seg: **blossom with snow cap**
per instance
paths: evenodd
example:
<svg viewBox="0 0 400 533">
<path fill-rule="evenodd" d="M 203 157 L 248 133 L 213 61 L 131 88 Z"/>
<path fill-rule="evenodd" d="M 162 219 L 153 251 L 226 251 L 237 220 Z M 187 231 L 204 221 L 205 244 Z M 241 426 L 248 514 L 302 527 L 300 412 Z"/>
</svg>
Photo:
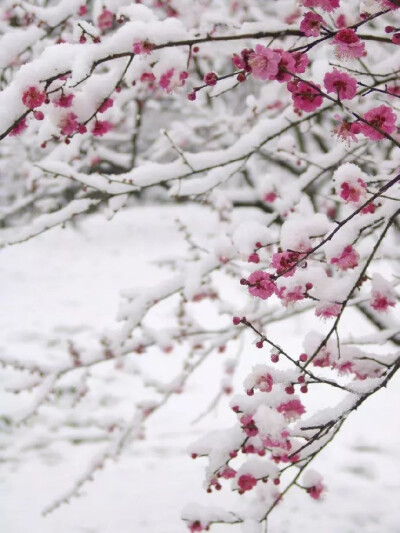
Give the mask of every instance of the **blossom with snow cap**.
<svg viewBox="0 0 400 533">
<path fill-rule="evenodd" d="M 167 93 L 171 93 L 176 87 L 181 87 L 185 84 L 189 74 L 185 71 L 179 72 L 176 69 L 172 68 L 167 71 L 160 76 L 159 83 L 160 87 L 166 91 Z"/>
<path fill-rule="evenodd" d="M 74 98 L 74 94 L 70 93 L 71 94 L 63 94 L 56 99 L 52 102 L 56 107 L 67 108 L 71 107 L 72 106 L 72 102 Z"/>
<path fill-rule="evenodd" d="M 328 12 L 330 12 L 334 10 L 339 7 L 340 3 L 340 0 L 302 0 L 301 2 L 304 7 L 316 8 L 320 8 Z"/>
<path fill-rule="evenodd" d="M 293 287 L 289 288 L 284 286 L 279 288 L 276 293 L 278 297 L 282 300 L 283 305 L 287 306 L 296 302 L 304 299 L 306 295 L 305 290 L 302 285 L 297 285 Z"/>
<path fill-rule="evenodd" d="M 294 399 L 283 403 L 278 406 L 277 409 L 278 412 L 283 414 L 285 418 L 289 421 L 295 420 L 307 411 L 299 399 Z"/>
<path fill-rule="evenodd" d="M 322 477 L 319 473 L 315 471 L 310 469 L 311 470 L 307 470 L 303 477 L 302 485 L 306 490 L 309 495 L 314 499 L 317 500 L 321 499 L 321 495 L 326 488 L 322 482 Z"/>
<path fill-rule="evenodd" d="M 335 172 L 333 178 L 336 184 L 336 193 L 347 203 L 351 203 L 358 205 L 364 202 L 368 198 L 366 180 L 368 180 L 368 176 L 363 172 L 359 166 L 352 163 L 345 163 L 338 168 Z"/>
<path fill-rule="evenodd" d="M 339 269 L 344 271 L 350 269 L 352 269 L 358 266 L 359 259 L 359 255 L 355 249 L 351 245 L 347 245 L 344 249 L 340 255 L 332 258 L 330 261 L 331 264 L 336 265 Z"/>
<path fill-rule="evenodd" d="M 331 44 L 335 46 L 335 51 L 337 56 L 341 59 L 354 58 L 358 58 L 362 57 L 366 55 L 365 45 L 360 39 L 356 33 L 354 29 L 346 28 L 341 30 L 336 34 L 332 40 Z"/>
<path fill-rule="evenodd" d="M 191 533 L 197 533 L 205 530 L 209 528 L 208 527 L 203 525 L 200 521 L 196 520 L 197 521 L 191 522 L 188 525 L 188 526 Z"/>
<path fill-rule="evenodd" d="M 155 45 L 152 43 L 148 41 L 135 41 L 133 44 L 133 50 L 134 54 L 139 55 L 149 55 L 152 51 L 153 50 Z"/>
<path fill-rule="evenodd" d="M 63 135 L 68 135 L 68 136 L 72 135 L 78 130 L 79 124 L 77 115 L 75 113 L 69 112 L 62 117 L 59 123 L 59 126 Z"/>
<path fill-rule="evenodd" d="M 340 196 L 342 198 L 347 202 L 351 202 L 358 203 L 366 188 L 365 182 L 359 177 L 357 185 L 351 184 L 347 182 L 343 182 L 341 185 L 341 189 Z"/>
<path fill-rule="evenodd" d="M 341 304 L 337 303 L 322 303 L 318 304 L 315 310 L 315 315 L 318 317 L 325 319 L 336 317 L 339 315 L 342 307 Z"/>
<path fill-rule="evenodd" d="M 375 311 L 382 312 L 387 312 L 390 307 L 394 307 L 396 304 L 396 294 L 392 286 L 381 274 L 375 273 L 372 279 L 372 297 L 370 301 L 370 305 Z"/>
</svg>

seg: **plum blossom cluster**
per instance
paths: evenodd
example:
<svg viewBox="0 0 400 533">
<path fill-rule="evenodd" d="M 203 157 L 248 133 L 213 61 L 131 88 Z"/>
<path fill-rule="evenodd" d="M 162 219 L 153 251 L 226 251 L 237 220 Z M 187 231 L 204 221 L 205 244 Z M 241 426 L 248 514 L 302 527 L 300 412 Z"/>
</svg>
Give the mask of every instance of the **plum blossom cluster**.
<svg viewBox="0 0 400 533">
<path fill-rule="evenodd" d="M 13 4 L 2 17 L 5 39 L 12 43 L 0 78 L 1 144 L 0 172 L 7 177 L 0 192 L 0 246 L 15 244 L 95 210 L 108 219 L 121 209 L 155 203 L 161 215 L 165 204 L 190 214 L 167 239 L 184 241 L 183 252 L 160 262 L 167 280 L 132 281 L 140 287 L 123 291 L 118 327 L 86 348 L 74 339 L 57 361 L 46 367 L 26 360 L 0 359 L 1 371 L 23 372 L 21 391 L 39 387 L 44 391 L 25 419 L 44 421 L 48 405 L 60 396 L 56 425 L 78 419 L 77 434 L 86 424 L 79 406 L 84 405 L 107 448 L 68 492 L 56 500 L 49 512 L 76 496 L 85 482 L 135 440 L 144 439 L 147 421 L 173 398 L 189 402 L 190 386 L 204 362 L 220 365 L 222 372 L 210 372 L 205 387 L 203 420 L 218 405 L 229 401 L 233 425 L 203 437 L 190 448 L 191 456 L 207 459 L 204 486 L 208 493 L 231 489 L 241 501 L 240 511 L 193 508 L 183 514 L 190 532 L 210 530 L 214 524 L 243 524 L 256 533 L 292 488 L 316 501 L 329 496 L 328 482 L 310 468 L 313 460 L 332 440 L 353 411 L 376 392 L 387 387 L 399 366 L 397 241 L 398 234 L 400 166 L 398 100 L 400 96 L 398 3 L 393 1 L 302 0 L 298 2 L 193 2 L 189 10 L 185 0 L 120 1 L 116 2 L 66 2 L 39 9 L 28 2 Z M 98 398 L 96 391 L 103 389 L 94 369 L 106 367 L 111 382 L 121 383 L 121 373 L 130 385 Z M 137 390 L 140 380 L 150 401 L 125 396 L 127 390 Z M 176 358 L 163 376 L 148 375 L 168 358 Z M 324 394 L 330 387 L 341 400 L 326 403 Z M 133 413 L 113 409 L 113 405 L 132 405 Z M 106 423 L 101 403 L 110 407 Z M 331 406 L 318 412 L 312 404 Z M 9 424 L 21 427 L 18 417 Z"/>
<path fill-rule="evenodd" d="M 274 373 L 277 380 L 273 389 L 261 387 L 259 391 L 262 396 L 246 393 L 253 398 L 235 397 L 232 408 L 237 415 L 241 430 L 236 433 L 236 446 L 232 449 L 225 451 L 222 458 L 225 462 L 225 466 L 221 466 L 209 479 L 208 493 L 214 488 L 221 491 L 221 480 L 230 480 L 232 486 L 237 488 L 240 494 L 251 491 L 261 482 L 266 483 L 271 482 L 276 486 L 280 484 L 278 464 L 294 464 L 300 459 L 300 455 L 292 452 L 297 440 L 291 437 L 290 425 L 300 418 L 306 411 L 301 401 L 297 398 L 293 397 L 294 389 L 292 385 L 284 387 L 282 380 L 287 380 L 289 376 L 284 377 L 282 372 L 270 369 Z M 257 366 L 248 377 L 247 382 L 253 381 L 257 382 L 265 370 Z M 193 446 L 193 450 L 198 450 L 191 454 L 195 458 L 205 453 L 204 443 L 201 441 Z M 263 398 L 263 393 L 268 393 L 274 404 L 274 408 L 270 407 Z M 275 491 L 276 498 L 280 494 Z"/>
<path fill-rule="evenodd" d="M 398 301 L 398 297 L 392 286 L 381 274 L 375 273 L 372 279 L 372 291 L 370 303 L 371 307 L 376 311 L 381 312 L 387 312 L 391 307 L 395 307 Z"/>
<path fill-rule="evenodd" d="M 343 71 L 334 68 L 332 72 L 326 72 L 323 81 L 326 92 L 323 91 L 320 84 L 301 78 L 300 74 L 304 74 L 309 64 L 309 58 L 306 51 L 289 52 L 281 48 L 271 48 L 261 45 L 256 45 L 255 49 L 244 48 L 240 54 L 234 54 L 232 60 L 234 66 L 241 71 L 235 73 L 239 82 L 247 81 L 250 75 L 254 78 L 263 81 L 276 81 L 287 84 L 287 88 L 291 95 L 294 108 L 297 113 L 315 111 L 323 105 L 325 99 L 332 99 L 328 94 L 333 93 L 338 101 L 345 100 L 353 100 L 357 95 L 358 83 L 356 78 Z M 397 115 L 391 107 L 382 105 L 371 109 L 365 113 L 361 117 L 353 113 L 357 120 L 353 122 L 342 120 L 341 126 L 335 130 L 339 138 L 357 141 L 360 133 L 372 140 L 379 140 L 396 131 Z M 343 60 L 351 58 L 355 59 L 366 56 L 365 44 L 357 34 L 355 28 L 343 28 L 331 35 L 330 44 L 335 46 L 335 52 L 339 59 Z M 306 37 L 315 37 L 319 35 L 324 19 L 315 12 L 306 12 L 299 27 Z M 216 85 L 221 78 L 214 72 L 209 72 L 204 77 L 205 85 Z M 328 12 L 337 8 L 339 4 L 323 2 L 308 7 L 320 7 Z M 189 100 L 196 100 L 196 92 L 202 87 L 198 87 L 188 95 Z"/>
<path fill-rule="evenodd" d="M 347 163 L 343 165 L 335 172 L 333 177 L 336 184 L 336 192 L 344 202 L 357 206 L 366 201 L 368 197 L 367 188 L 368 176 L 363 172 L 359 166 L 352 163 Z"/>
<path fill-rule="evenodd" d="M 67 93 L 63 90 L 50 100 L 49 96 L 37 86 L 30 86 L 24 90 L 21 98 L 22 102 L 28 109 L 33 111 L 34 119 L 42 121 L 45 117 L 45 113 L 50 115 L 52 107 L 64 109 L 73 108 L 73 102 L 75 97 L 74 93 Z M 57 124 L 60 134 L 66 136 L 66 142 L 69 143 L 69 138 L 75 134 L 83 134 L 87 132 L 86 124 L 90 121 L 92 117 L 83 122 L 79 121 L 78 116 L 73 110 L 55 115 L 58 117 Z M 95 118 L 92 123 L 91 133 L 95 136 L 102 136 L 111 130 L 113 126 L 108 120 L 99 120 Z M 26 117 L 18 122 L 10 132 L 11 137 L 21 134 L 28 126 Z M 113 99 L 107 98 L 98 106 L 97 113 L 103 113 L 113 105 Z M 36 108 L 43 106 L 46 108 L 45 112 L 37 111 Z"/>
</svg>

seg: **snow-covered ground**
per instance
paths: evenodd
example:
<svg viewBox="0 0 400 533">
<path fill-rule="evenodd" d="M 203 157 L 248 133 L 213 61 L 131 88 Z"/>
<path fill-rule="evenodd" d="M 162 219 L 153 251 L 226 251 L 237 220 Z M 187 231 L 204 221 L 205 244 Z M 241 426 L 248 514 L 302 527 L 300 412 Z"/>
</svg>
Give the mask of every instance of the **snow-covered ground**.
<svg viewBox="0 0 400 533">
<path fill-rule="evenodd" d="M 212 413 L 197 424 L 191 422 L 206 409 L 220 380 L 220 364 L 215 356 L 207 361 L 189 381 L 187 393 L 172 398 L 165 407 L 150 420 L 147 439 L 130 443 L 116 463 L 108 463 L 83 490 L 83 495 L 44 518 L 40 512 L 67 489 L 105 445 L 94 425 L 79 429 L 85 436 L 86 443 L 77 445 L 77 430 L 72 423 L 66 428 L 60 428 L 54 410 L 40 412 L 36 425 L 35 417 L 14 436 L 2 424 L 0 436 L 0 533 L 176 533 L 188 531 L 180 519 L 182 506 L 191 501 L 214 505 L 237 500 L 226 490 L 217 495 L 207 495 L 202 487 L 203 463 L 188 456 L 187 446 L 209 429 L 228 426 L 234 421 L 225 401 Z M 62 358 L 69 340 L 91 347 L 102 333 L 115 326 L 120 289 L 141 285 L 151 285 L 169 273 L 156 263 L 179 255 L 186 246 L 176 228 L 175 219 L 181 217 L 202 228 L 209 214 L 199 207 L 131 207 L 108 222 L 99 214 L 80 221 L 76 227 L 57 228 L 28 242 L 0 251 L 0 285 L 3 304 L 0 309 L 0 356 L 43 361 Z M 293 490 L 271 515 L 267 533 L 317 532 L 322 533 L 400 533 L 400 381 L 398 377 L 351 416 L 336 439 L 318 458 L 313 466 L 323 474 L 328 490 L 323 501 L 315 503 L 302 492 Z M 79 409 L 92 409 L 97 417 L 107 417 L 107 405 L 101 405 L 103 387 L 114 400 L 110 408 L 128 412 L 132 401 L 139 393 L 123 378 L 109 382 L 106 368 L 96 370 L 95 394 L 100 406 L 81 403 Z M 30 405 L 33 393 L 22 393 L 17 397 L 3 391 L 0 395 L 0 414 L 19 415 Z M 163 354 L 153 372 L 168 374 L 174 365 L 174 355 Z M 240 531 L 236 527 L 214 526 L 213 532 Z M 300 325 L 289 342 L 300 344 Z M 48 415 L 54 430 L 46 429 L 41 422 Z M 287 333 L 276 325 L 274 336 Z"/>
</svg>

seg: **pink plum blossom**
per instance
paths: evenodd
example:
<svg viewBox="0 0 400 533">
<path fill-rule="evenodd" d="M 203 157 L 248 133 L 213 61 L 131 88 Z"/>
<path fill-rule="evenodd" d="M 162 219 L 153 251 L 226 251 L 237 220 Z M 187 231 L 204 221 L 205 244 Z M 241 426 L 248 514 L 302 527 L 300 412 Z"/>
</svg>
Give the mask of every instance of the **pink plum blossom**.
<svg viewBox="0 0 400 533">
<path fill-rule="evenodd" d="M 392 85 L 387 87 L 387 92 L 392 95 L 395 96 L 400 96 L 400 85 Z"/>
<path fill-rule="evenodd" d="M 318 8 L 318 7 L 328 12 L 330 12 L 334 10 L 339 7 L 340 1 L 341 0 L 302 0 L 301 2 L 304 7 L 314 8 Z"/>
<path fill-rule="evenodd" d="M 156 78 L 154 74 L 150 72 L 146 72 L 142 74 L 140 80 L 144 82 L 151 82 L 155 81 Z"/>
<path fill-rule="evenodd" d="M 284 252 L 278 252 L 273 254 L 271 262 L 271 265 L 275 268 L 278 275 L 283 275 L 283 277 L 289 277 L 293 276 L 297 268 L 292 266 L 299 260 L 300 256 L 299 252 L 287 251 Z"/>
<path fill-rule="evenodd" d="M 39 107 L 45 102 L 46 98 L 46 93 L 35 86 L 30 86 L 23 92 L 22 99 L 23 104 L 30 109 L 35 109 L 33 108 Z"/>
<path fill-rule="evenodd" d="M 236 475 L 236 471 L 232 468 L 227 466 L 220 472 L 220 476 L 225 479 L 231 479 L 235 477 Z"/>
<path fill-rule="evenodd" d="M 350 202 L 356 204 L 364 201 L 368 198 L 366 180 L 368 180 L 368 176 L 362 171 L 358 165 L 351 163 L 344 163 L 334 172 L 334 180 L 337 184 L 336 189 L 337 194 L 346 202 Z"/>
<path fill-rule="evenodd" d="M 200 521 L 196 520 L 197 521 L 191 522 L 188 525 L 188 526 L 191 533 L 197 533 L 202 531 L 206 529 L 205 528 Z"/>
<path fill-rule="evenodd" d="M 60 97 L 53 101 L 53 103 L 56 107 L 67 108 L 68 108 L 72 106 L 72 102 L 74 98 L 74 94 L 71 93 L 67 95 L 63 93 Z"/>
<path fill-rule="evenodd" d="M 248 262 L 254 263 L 257 264 L 260 262 L 260 258 L 258 254 L 255 252 L 251 254 L 250 255 L 248 258 Z"/>
<path fill-rule="evenodd" d="M 283 305 L 288 306 L 288 305 L 304 299 L 305 298 L 304 289 L 301 284 L 289 289 L 286 287 L 280 287 L 276 294 L 282 301 Z"/>
<path fill-rule="evenodd" d="M 282 83 L 287 82 L 292 78 L 292 74 L 295 70 L 296 65 L 296 61 L 292 54 L 281 49 L 276 49 L 280 56 L 280 59 L 278 65 L 278 72 L 275 78 L 278 82 Z"/>
<path fill-rule="evenodd" d="M 293 399 L 283 403 L 278 406 L 277 409 L 278 412 L 284 415 L 287 421 L 295 420 L 307 411 L 299 399 Z"/>
<path fill-rule="evenodd" d="M 292 97 L 295 107 L 295 108 L 310 112 L 315 110 L 322 105 L 323 101 L 323 97 L 320 93 L 321 86 L 312 82 L 292 81 L 287 84 L 288 90 L 292 93 Z"/>
<path fill-rule="evenodd" d="M 305 13 L 300 25 L 300 29 L 306 36 L 310 36 L 317 37 L 320 33 L 320 29 L 322 24 L 326 24 L 324 20 L 321 16 L 316 13 L 310 11 L 310 12 Z"/>
<path fill-rule="evenodd" d="M 237 54 L 233 54 L 232 58 L 232 62 L 235 67 L 239 69 L 245 69 L 246 65 L 246 63 L 244 59 L 240 56 Z"/>
<path fill-rule="evenodd" d="M 322 476 L 317 472 L 313 470 L 307 470 L 304 475 L 303 480 L 303 486 L 306 490 L 309 495 L 314 499 L 319 500 L 323 491 L 326 489 L 322 482 Z"/>
<path fill-rule="evenodd" d="M 277 196 L 278 195 L 274 192 L 269 192 L 264 195 L 263 200 L 268 203 L 272 203 L 276 200 Z"/>
<path fill-rule="evenodd" d="M 256 381 L 256 386 L 260 391 L 265 392 L 270 392 L 272 389 L 274 381 L 272 377 L 268 372 L 267 374 L 259 376 Z"/>
<path fill-rule="evenodd" d="M 307 493 L 314 499 L 319 500 L 321 497 L 322 492 L 325 490 L 325 486 L 320 482 L 315 485 L 311 487 L 307 488 Z"/>
<path fill-rule="evenodd" d="M 103 31 L 109 29 L 113 27 L 114 19 L 114 14 L 110 11 L 106 9 L 103 9 L 102 13 L 98 16 L 97 21 L 97 25 L 99 29 Z"/>
<path fill-rule="evenodd" d="M 147 55 L 151 53 L 154 48 L 154 44 L 153 44 L 148 41 L 137 41 L 133 43 L 133 50 L 134 54 L 139 55 Z"/>
<path fill-rule="evenodd" d="M 276 292 L 276 287 L 274 282 L 271 278 L 270 274 L 266 273 L 262 271 L 256 271 L 251 273 L 247 281 L 249 293 L 253 295 L 265 300 L 271 296 Z"/>
<path fill-rule="evenodd" d="M 340 361 L 332 364 L 332 368 L 336 368 L 340 375 L 345 375 L 350 373 L 353 372 L 353 365 L 354 365 L 352 361 Z"/>
<path fill-rule="evenodd" d="M 320 351 L 318 355 L 314 358 L 312 362 L 314 366 L 322 368 L 329 367 L 331 364 L 330 356 L 331 357 L 330 351 L 329 353 L 325 347 L 320 350 Z"/>
<path fill-rule="evenodd" d="M 261 436 L 262 443 L 265 447 L 272 448 L 280 448 L 284 450 L 289 451 L 292 447 L 292 445 L 290 441 L 286 438 L 278 439 L 280 438 L 273 438 L 270 436 Z"/>
<path fill-rule="evenodd" d="M 276 51 L 261 45 L 256 45 L 255 50 L 249 57 L 249 64 L 252 70 L 253 76 L 258 79 L 264 80 L 268 79 L 271 80 L 275 79 L 278 73 L 278 67 L 280 60 L 280 55 Z"/>
<path fill-rule="evenodd" d="M 346 28 L 348 25 L 346 18 L 346 16 L 342 13 L 336 18 L 335 23 L 336 27 L 340 29 Z"/>
<path fill-rule="evenodd" d="M 113 99 L 109 98 L 107 98 L 101 105 L 98 110 L 99 113 L 102 113 L 113 106 Z"/>
<path fill-rule="evenodd" d="M 241 422 L 243 426 L 243 429 L 247 436 L 250 437 L 256 436 L 259 432 L 257 427 L 251 415 L 243 415 L 240 419 Z"/>
<path fill-rule="evenodd" d="M 396 45 L 400 45 L 400 33 L 394 33 L 392 36 L 392 43 Z"/>
<path fill-rule="evenodd" d="M 237 53 L 232 56 L 232 61 L 233 65 L 237 68 L 245 71 L 246 72 L 251 72 L 252 68 L 249 63 L 251 55 L 256 55 L 254 50 L 252 49 L 243 49 L 240 54 L 240 57 Z"/>
<path fill-rule="evenodd" d="M 366 184 L 360 177 L 356 183 L 351 183 L 345 182 L 341 183 L 340 188 L 341 186 L 340 197 L 348 202 L 358 203 L 361 197 L 365 194 Z"/>
<path fill-rule="evenodd" d="M 178 87 L 182 87 L 186 82 L 187 76 L 188 78 L 188 73 L 184 71 L 180 72 L 176 71 L 173 67 L 160 76 L 159 83 L 161 88 L 165 90 L 167 93 L 171 93 L 174 89 Z"/>
<path fill-rule="evenodd" d="M 265 455 L 265 450 L 262 448 L 257 448 L 252 444 L 247 444 L 249 445 L 244 445 L 242 448 L 242 452 L 245 454 L 257 454 L 261 456 Z"/>
<path fill-rule="evenodd" d="M 364 120 L 371 124 L 359 123 L 361 133 L 372 140 L 380 140 L 384 138 L 384 135 L 375 129 L 376 127 L 383 132 L 390 134 L 394 132 L 397 128 L 396 127 L 397 116 L 391 108 L 385 105 L 381 105 L 370 110 L 363 115 Z"/>
<path fill-rule="evenodd" d="M 359 255 L 355 249 L 351 245 L 347 245 L 344 249 L 340 255 L 331 259 L 330 263 L 336 265 L 339 269 L 344 271 L 350 269 L 352 269 L 358 266 L 359 259 Z"/>
<path fill-rule="evenodd" d="M 285 463 L 289 463 L 289 462 L 293 463 L 297 462 L 300 458 L 300 454 L 294 454 L 289 457 L 288 454 L 274 454 L 272 458 L 276 463 L 282 462 Z"/>
<path fill-rule="evenodd" d="M 352 123 L 345 120 L 342 121 L 341 117 L 338 114 L 333 117 L 340 121 L 339 125 L 334 127 L 333 132 L 338 136 L 338 140 L 348 142 L 353 141 L 358 142 L 356 135 L 360 133 L 361 129 L 358 122 L 354 122 Z"/>
<path fill-rule="evenodd" d="M 377 311 L 382 312 L 387 312 L 389 309 L 389 307 L 395 307 L 396 303 L 395 299 L 389 295 L 383 293 L 378 291 L 372 291 L 372 298 L 370 302 L 371 307 Z"/>
<path fill-rule="evenodd" d="M 242 493 L 248 491 L 250 491 L 257 483 L 257 479 L 255 478 L 250 474 L 243 474 L 245 475 L 241 475 L 238 479 L 238 485 Z"/>
<path fill-rule="evenodd" d="M 26 118 L 23 118 L 17 123 L 11 131 L 10 130 L 9 136 L 17 136 L 21 134 L 28 126 L 27 127 L 27 122 Z"/>
<path fill-rule="evenodd" d="M 332 71 L 325 74 L 324 79 L 324 85 L 328 93 L 335 93 L 340 100 L 349 99 L 353 99 L 356 94 L 357 90 L 357 80 L 353 77 L 336 69 Z"/>
<path fill-rule="evenodd" d="M 394 307 L 396 304 L 396 294 L 390 282 L 385 279 L 384 277 L 379 274 L 374 274 L 372 278 L 372 298 L 370 302 L 371 307 L 377 311 L 388 311 L 390 307 Z"/>
<path fill-rule="evenodd" d="M 40 121 L 44 119 L 44 113 L 41 111 L 34 111 L 33 114 L 35 119 Z"/>
<path fill-rule="evenodd" d="M 366 55 L 365 45 L 359 38 L 356 33 L 354 29 L 346 28 L 339 31 L 332 40 L 331 44 L 336 46 L 336 54 L 339 58 L 343 59 L 350 58 L 358 58 L 362 57 Z"/>
<path fill-rule="evenodd" d="M 61 118 L 60 122 L 58 124 L 60 128 L 63 135 L 67 135 L 69 136 L 76 132 L 78 129 L 79 124 L 77 120 L 77 116 L 75 113 L 69 112 Z"/>
<path fill-rule="evenodd" d="M 216 73 L 212 72 L 209 72 L 204 75 L 203 80 L 207 85 L 212 86 L 216 85 L 218 80 L 218 76 Z"/>
<path fill-rule="evenodd" d="M 396 9 L 398 9 L 400 6 L 398 0 L 393 1 L 389 0 L 379 0 L 383 8 Z"/>
<path fill-rule="evenodd" d="M 295 52 L 290 54 L 293 58 L 295 62 L 294 67 L 294 72 L 298 74 L 304 73 L 309 63 L 309 59 L 306 53 L 302 52 Z"/>
<path fill-rule="evenodd" d="M 102 136 L 110 131 L 113 127 L 113 126 L 110 122 L 106 121 L 102 121 L 96 120 L 96 121 L 92 129 L 92 132 L 94 136 Z"/>
<path fill-rule="evenodd" d="M 315 315 L 318 317 L 326 319 L 334 317 L 337 317 L 340 313 L 342 307 L 341 304 L 337 303 L 327 303 L 323 304 L 318 304 L 315 310 Z"/>
<path fill-rule="evenodd" d="M 370 214 L 374 213 L 376 209 L 378 206 L 371 202 L 372 203 L 367 204 L 363 209 L 362 207 L 361 213 L 364 214 Z"/>
</svg>

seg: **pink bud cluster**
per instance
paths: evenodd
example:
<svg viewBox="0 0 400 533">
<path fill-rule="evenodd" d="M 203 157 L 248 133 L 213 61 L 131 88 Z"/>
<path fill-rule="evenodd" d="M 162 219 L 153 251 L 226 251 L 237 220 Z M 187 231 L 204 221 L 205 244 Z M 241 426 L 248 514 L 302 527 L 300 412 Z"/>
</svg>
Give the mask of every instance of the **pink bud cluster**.
<svg viewBox="0 0 400 533">
<path fill-rule="evenodd" d="M 44 113 L 35 109 L 45 104 L 49 104 L 50 101 L 45 91 L 40 90 L 37 86 L 30 86 L 22 94 L 22 102 L 28 109 L 32 110 L 35 120 L 44 120 Z M 67 139 L 75 134 L 81 134 L 86 133 L 87 129 L 85 124 L 79 122 L 78 117 L 73 111 L 62 114 L 57 124 L 61 134 L 67 137 L 66 143 L 70 141 Z M 53 99 L 51 103 L 55 108 L 67 109 L 72 107 L 75 95 L 72 93 L 65 94 L 63 90 L 60 95 Z M 101 121 L 96 119 L 90 132 L 95 136 L 101 136 L 109 132 L 114 126 L 108 121 Z M 22 118 L 10 132 L 9 136 L 15 136 L 21 134 L 28 126 L 26 118 Z M 98 108 L 98 113 L 103 113 L 113 106 L 113 100 L 107 97 Z"/>
</svg>

